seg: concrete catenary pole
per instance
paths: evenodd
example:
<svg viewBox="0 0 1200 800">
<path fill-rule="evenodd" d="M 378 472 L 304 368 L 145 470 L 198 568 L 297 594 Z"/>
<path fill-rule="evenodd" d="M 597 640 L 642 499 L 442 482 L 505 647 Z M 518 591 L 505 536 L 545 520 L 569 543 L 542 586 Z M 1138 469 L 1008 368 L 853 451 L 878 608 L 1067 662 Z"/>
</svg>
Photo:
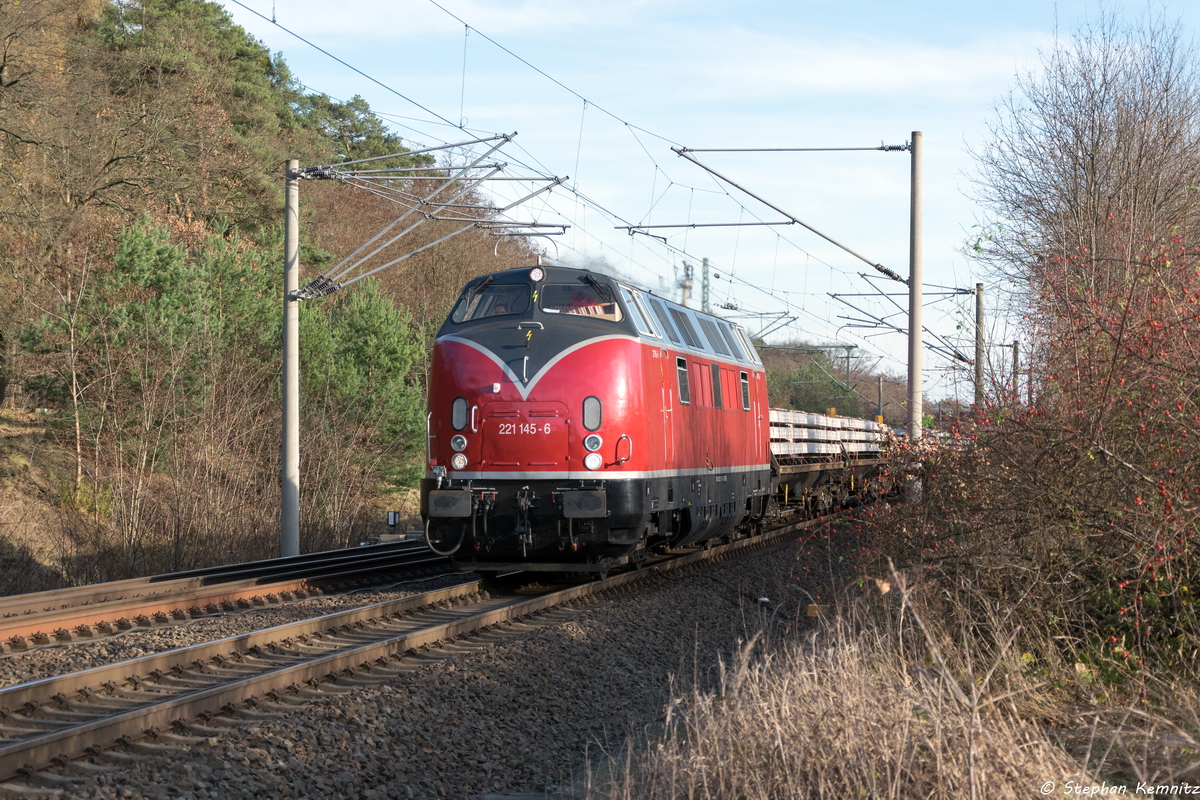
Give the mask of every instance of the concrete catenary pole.
<svg viewBox="0 0 1200 800">
<path fill-rule="evenodd" d="M 975 342 L 975 362 L 974 366 L 975 380 L 975 403 L 977 410 L 982 410 L 984 402 L 984 338 L 983 334 L 984 324 L 984 288 L 983 283 L 977 283 L 975 291 L 976 299 Z"/>
<path fill-rule="evenodd" d="M 1026 358 L 1030 363 L 1026 369 L 1027 405 L 1032 408 L 1034 401 L 1034 388 L 1032 364 L 1032 352 Z"/>
<path fill-rule="evenodd" d="M 1012 344 L 1013 356 L 1013 406 L 1019 405 L 1020 401 L 1019 384 L 1019 342 L 1014 340 Z"/>
<path fill-rule="evenodd" d="M 299 523 L 300 478 L 299 429 L 299 300 L 295 297 L 299 287 L 299 174 L 298 160 L 288 160 L 285 167 L 284 273 L 283 322 L 282 430 L 281 553 L 284 557 L 300 555 Z"/>
<path fill-rule="evenodd" d="M 910 441 L 915 441 L 920 438 L 923 413 L 922 373 L 922 241 L 921 237 L 922 219 L 922 173 L 921 156 L 922 132 L 915 130 L 912 134 L 911 149 L 910 245 L 910 270 L 909 347 L 908 398 L 909 402 L 908 429 Z"/>
</svg>

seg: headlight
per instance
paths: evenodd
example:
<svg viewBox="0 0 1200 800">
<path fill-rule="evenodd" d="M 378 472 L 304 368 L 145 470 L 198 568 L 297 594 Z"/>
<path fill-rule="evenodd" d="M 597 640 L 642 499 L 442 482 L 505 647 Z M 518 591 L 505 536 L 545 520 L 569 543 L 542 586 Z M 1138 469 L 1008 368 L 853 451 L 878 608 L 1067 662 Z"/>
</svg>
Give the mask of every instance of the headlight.
<svg viewBox="0 0 1200 800">
<path fill-rule="evenodd" d="M 601 455 L 598 453 L 593 452 L 586 455 L 583 461 L 585 467 L 590 470 L 598 470 L 602 465 L 603 461 Z M 455 456 L 456 459 L 459 456 Z"/>
<path fill-rule="evenodd" d="M 460 434 L 452 437 L 450 444 L 455 451 L 461 451 L 465 449 L 467 445 L 466 437 Z"/>
<path fill-rule="evenodd" d="M 596 451 L 600 449 L 602 445 L 602 440 L 600 436 L 593 434 L 586 436 L 583 442 L 585 449 L 589 451 Z"/>
<path fill-rule="evenodd" d="M 534 282 L 539 282 L 545 277 L 545 273 L 540 267 L 535 267 L 530 271 L 529 276 L 530 280 Z"/>
<path fill-rule="evenodd" d="M 451 459 L 451 466 L 457 470 L 462 470 L 467 466 L 468 460 L 465 454 L 461 453 L 456 453 Z"/>
</svg>

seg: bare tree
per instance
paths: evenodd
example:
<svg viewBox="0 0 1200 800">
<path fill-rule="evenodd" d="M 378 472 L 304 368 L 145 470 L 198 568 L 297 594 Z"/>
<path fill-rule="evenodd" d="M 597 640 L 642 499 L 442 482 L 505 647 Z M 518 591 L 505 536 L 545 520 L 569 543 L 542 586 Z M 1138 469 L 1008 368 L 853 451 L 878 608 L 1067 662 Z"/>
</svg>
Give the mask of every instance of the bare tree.
<svg viewBox="0 0 1200 800">
<path fill-rule="evenodd" d="M 998 103 L 988 144 L 975 155 L 977 197 L 989 211 L 994 225 L 977 248 L 984 260 L 1003 275 L 1018 274 L 1035 297 L 1040 297 L 1047 283 L 1063 274 L 1054 258 L 1072 258 L 1069 275 L 1090 289 L 1104 291 L 1107 278 L 1131 257 L 1136 258 L 1155 238 L 1186 230 L 1200 211 L 1191 201 L 1200 170 L 1200 63 L 1193 43 L 1185 39 L 1180 24 L 1159 15 L 1131 23 L 1104 9 L 1095 22 L 1083 24 L 1071 38 L 1043 54 L 1041 69 L 1020 75 L 1012 92 Z"/>
</svg>

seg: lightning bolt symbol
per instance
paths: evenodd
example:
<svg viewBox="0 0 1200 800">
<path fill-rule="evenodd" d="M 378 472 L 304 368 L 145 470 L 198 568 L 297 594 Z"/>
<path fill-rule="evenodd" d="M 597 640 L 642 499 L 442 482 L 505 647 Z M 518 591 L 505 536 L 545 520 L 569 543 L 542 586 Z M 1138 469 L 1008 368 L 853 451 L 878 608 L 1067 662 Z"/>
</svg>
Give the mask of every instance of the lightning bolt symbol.
<svg viewBox="0 0 1200 800">
<path fill-rule="evenodd" d="M 527 330 L 526 337 L 528 343 L 531 339 L 532 334 L 532 330 L 528 331 Z"/>
</svg>

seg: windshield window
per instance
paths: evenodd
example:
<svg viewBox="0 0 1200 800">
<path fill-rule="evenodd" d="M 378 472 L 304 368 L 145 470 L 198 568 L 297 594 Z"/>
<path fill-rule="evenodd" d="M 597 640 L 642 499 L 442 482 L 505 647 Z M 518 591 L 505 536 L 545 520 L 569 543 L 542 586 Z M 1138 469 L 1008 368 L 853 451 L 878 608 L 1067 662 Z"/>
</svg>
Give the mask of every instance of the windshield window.
<svg viewBox="0 0 1200 800">
<path fill-rule="evenodd" d="M 613 296 L 606 297 L 594 286 L 587 284 L 545 284 L 540 289 L 541 311 L 548 313 L 560 313 L 582 315 L 617 322 L 622 319 L 622 313 Z"/>
<path fill-rule="evenodd" d="M 490 317 L 518 315 L 527 312 L 530 307 L 530 286 L 523 284 L 493 284 L 486 285 L 476 292 L 470 292 L 459 300 L 451 316 L 452 321 L 456 323 L 468 322 Z"/>
</svg>

